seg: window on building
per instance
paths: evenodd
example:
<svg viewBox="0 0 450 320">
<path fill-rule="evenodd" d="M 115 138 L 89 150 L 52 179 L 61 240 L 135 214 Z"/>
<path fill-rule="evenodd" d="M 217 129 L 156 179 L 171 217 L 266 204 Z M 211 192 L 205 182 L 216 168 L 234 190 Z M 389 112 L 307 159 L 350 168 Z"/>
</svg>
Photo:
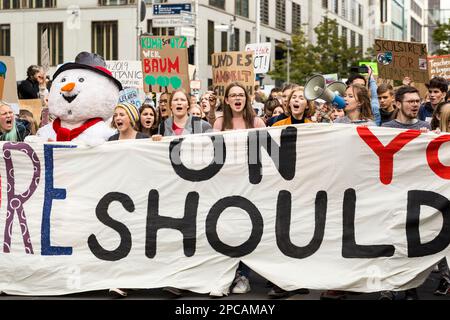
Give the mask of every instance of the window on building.
<svg viewBox="0 0 450 320">
<path fill-rule="evenodd" d="M 224 52 L 228 51 L 228 33 L 226 32 L 221 32 L 221 51 Z"/>
<path fill-rule="evenodd" d="M 56 0 L 26 0 L 24 1 L 22 0 L 23 6 L 23 8 L 31 8 L 29 9 L 36 8 L 55 8 L 56 6 Z"/>
<path fill-rule="evenodd" d="M 292 3 L 292 32 L 294 33 L 298 31 L 301 27 L 301 7 L 300 5 L 296 3 Z"/>
<path fill-rule="evenodd" d="M 363 8 L 359 3 L 358 6 L 358 26 L 363 26 Z"/>
<path fill-rule="evenodd" d="M 358 45 L 361 50 L 363 50 L 363 36 L 360 34 L 358 34 Z"/>
<path fill-rule="evenodd" d="M 235 28 L 234 31 L 234 36 L 233 51 L 240 51 L 240 30 L 237 28 Z"/>
<path fill-rule="evenodd" d="M 247 0 L 235 0 L 235 14 L 241 16 L 249 18 L 249 1 Z"/>
<path fill-rule="evenodd" d="M 341 37 L 342 37 L 344 42 L 344 46 L 347 47 L 348 43 L 347 38 L 348 40 L 348 34 L 347 36 L 348 31 L 347 27 L 342 26 L 342 32 Z"/>
<path fill-rule="evenodd" d="M 152 20 L 147 20 L 147 32 L 152 35 L 157 36 L 174 36 L 175 34 L 175 28 L 173 27 L 153 27 L 152 22 Z"/>
<path fill-rule="evenodd" d="M 214 21 L 212 21 L 208 20 L 208 26 L 207 24 L 208 32 L 208 42 L 207 53 L 208 57 L 207 62 L 208 60 L 208 65 L 211 65 L 212 61 L 211 55 L 214 53 L 214 47 L 215 37 L 214 33 L 215 33 L 214 25 Z"/>
<path fill-rule="evenodd" d="M 245 31 L 245 44 L 247 44 L 251 43 L 251 33 L 249 31 Z"/>
<path fill-rule="evenodd" d="M 0 8 L 1 10 L 6 9 L 17 9 L 21 8 L 20 4 L 20 0 L 1 0 L 0 3 Z"/>
<path fill-rule="evenodd" d="M 285 4 L 285 0 L 276 0 L 276 24 L 276 28 L 284 31 L 286 29 L 285 22 L 285 15 L 286 11 Z"/>
<path fill-rule="evenodd" d="M 11 45 L 11 40 L 10 25 L 8 24 L 1 24 L 0 27 L 0 55 L 5 56 L 9 56 L 11 55 L 11 51 L 10 47 Z"/>
<path fill-rule="evenodd" d="M 63 23 L 38 23 L 38 64 L 41 64 L 41 37 L 44 31 L 47 30 L 48 45 L 50 58 L 50 66 L 56 66 L 63 63 Z"/>
<path fill-rule="evenodd" d="M 337 15 L 339 12 L 339 4 L 338 0 L 333 0 L 333 5 L 334 13 Z"/>
<path fill-rule="evenodd" d="M 225 0 L 209 0 L 209 5 L 212 6 L 219 8 L 224 10 L 225 8 Z"/>
<path fill-rule="evenodd" d="M 328 0 L 322 0 L 322 8 L 328 9 Z"/>
<path fill-rule="evenodd" d="M 420 17 L 422 17 L 422 8 L 415 2 L 417 1 L 411 0 L 411 9 L 414 13 Z"/>
<path fill-rule="evenodd" d="M 347 1 L 345 0 L 341 0 L 341 16 L 346 19 L 347 17 Z"/>
<path fill-rule="evenodd" d="M 92 52 L 100 55 L 106 60 L 118 60 L 118 21 L 97 21 L 92 23 Z"/>
<path fill-rule="evenodd" d="M 269 0 L 261 0 L 260 3 L 260 16 L 261 24 L 269 25 Z"/>
<path fill-rule="evenodd" d="M 387 22 L 387 0 L 381 0 L 380 7 L 380 22 L 383 23 Z"/>
<path fill-rule="evenodd" d="M 357 11 L 356 6 L 357 8 L 356 2 L 355 0 L 351 0 L 350 9 L 350 18 L 351 22 L 355 24 L 357 23 L 356 16 L 356 9 Z"/>
<path fill-rule="evenodd" d="M 413 18 L 411 18 L 411 41 L 420 42 L 422 41 L 422 25 Z"/>
<path fill-rule="evenodd" d="M 351 30 L 350 33 L 350 46 L 353 48 L 357 47 L 356 46 L 356 35 L 355 31 Z"/>
<path fill-rule="evenodd" d="M 99 0 L 99 5 L 102 6 L 112 6 L 121 5 L 136 4 L 136 0 Z"/>
</svg>

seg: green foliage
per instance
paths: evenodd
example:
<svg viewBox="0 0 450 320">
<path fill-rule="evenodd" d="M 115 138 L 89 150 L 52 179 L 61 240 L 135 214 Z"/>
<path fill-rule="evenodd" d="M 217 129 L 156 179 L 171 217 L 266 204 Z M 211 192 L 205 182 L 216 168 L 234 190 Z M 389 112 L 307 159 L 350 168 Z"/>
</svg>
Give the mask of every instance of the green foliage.
<svg viewBox="0 0 450 320">
<path fill-rule="evenodd" d="M 304 84 L 308 76 L 315 73 L 326 74 L 338 73 L 339 77 L 344 78 L 348 77 L 350 66 L 358 66 L 358 62 L 364 60 L 363 54 L 361 48 L 357 47 L 348 47 L 346 38 L 338 35 L 338 26 L 335 20 L 325 18 L 314 30 L 317 38 L 316 45 L 311 44 L 307 39 L 305 34 L 301 29 L 292 35 L 292 40 L 290 72 L 290 81 L 299 84 Z M 287 48 L 284 43 L 281 48 L 286 51 L 283 59 L 275 62 L 275 69 L 268 74 L 274 79 L 286 81 L 287 63 Z M 368 50 L 367 57 L 372 60 L 373 53 Z"/>
<path fill-rule="evenodd" d="M 445 24 L 437 23 L 438 27 L 434 30 L 432 35 L 433 41 L 436 44 L 440 46 L 440 49 L 436 50 L 433 54 L 440 55 L 450 54 L 450 18 L 448 22 L 449 23 L 443 23 Z"/>
</svg>

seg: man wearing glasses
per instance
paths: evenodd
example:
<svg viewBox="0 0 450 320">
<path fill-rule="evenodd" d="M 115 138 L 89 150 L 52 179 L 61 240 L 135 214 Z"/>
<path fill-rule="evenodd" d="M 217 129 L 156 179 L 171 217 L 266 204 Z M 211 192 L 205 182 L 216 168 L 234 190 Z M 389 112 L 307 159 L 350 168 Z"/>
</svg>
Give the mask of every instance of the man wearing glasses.
<svg viewBox="0 0 450 320">
<path fill-rule="evenodd" d="M 383 123 L 381 127 L 388 127 L 395 128 L 408 129 L 425 130 L 424 128 L 431 130 L 430 124 L 428 122 L 417 119 L 418 115 L 420 106 L 420 98 L 418 90 L 414 87 L 408 86 L 403 86 L 398 89 L 395 95 L 395 101 L 398 111 L 395 119 L 388 122 Z"/>
<path fill-rule="evenodd" d="M 40 86 L 45 87 L 45 76 L 43 68 L 39 66 L 35 65 L 31 65 L 27 70 L 27 78 L 20 83 L 18 87 L 18 91 L 19 99 L 36 99 L 40 98 L 39 94 L 40 90 Z"/>
</svg>

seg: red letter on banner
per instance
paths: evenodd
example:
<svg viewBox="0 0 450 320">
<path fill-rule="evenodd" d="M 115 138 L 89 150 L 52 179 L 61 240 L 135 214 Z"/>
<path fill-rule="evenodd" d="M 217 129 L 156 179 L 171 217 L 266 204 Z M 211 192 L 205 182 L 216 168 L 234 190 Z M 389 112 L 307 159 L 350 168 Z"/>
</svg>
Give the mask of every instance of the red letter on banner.
<svg viewBox="0 0 450 320">
<path fill-rule="evenodd" d="M 429 144 L 426 151 L 427 159 L 429 165 L 431 169 L 435 174 L 444 179 L 450 180 L 450 166 L 446 166 L 440 162 L 438 154 L 440 146 L 444 143 L 450 141 L 450 135 L 443 135 L 438 137 Z"/>
<path fill-rule="evenodd" d="M 387 185 L 391 183 L 393 175 L 393 156 L 407 144 L 422 133 L 418 130 L 409 130 L 401 133 L 394 138 L 388 145 L 384 146 L 374 134 L 370 130 L 368 127 L 364 127 L 360 126 L 362 127 L 357 127 L 357 131 L 359 135 L 374 152 L 379 158 L 380 162 L 380 179 L 383 184 Z"/>
</svg>

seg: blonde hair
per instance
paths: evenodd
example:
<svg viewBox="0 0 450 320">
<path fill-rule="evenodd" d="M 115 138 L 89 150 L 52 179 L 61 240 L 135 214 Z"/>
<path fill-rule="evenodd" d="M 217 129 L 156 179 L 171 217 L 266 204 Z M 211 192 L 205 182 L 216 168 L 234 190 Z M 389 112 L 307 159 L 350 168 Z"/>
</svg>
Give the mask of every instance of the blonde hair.
<svg viewBox="0 0 450 320">
<path fill-rule="evenodd" d="M 448 103 L 443 104 L 441 108 L 439 126 L 441 132 L 450 132 L 450 128 L 449 124 L 450 118 L 450 102 L 446 102 Z"/>
</svg>

